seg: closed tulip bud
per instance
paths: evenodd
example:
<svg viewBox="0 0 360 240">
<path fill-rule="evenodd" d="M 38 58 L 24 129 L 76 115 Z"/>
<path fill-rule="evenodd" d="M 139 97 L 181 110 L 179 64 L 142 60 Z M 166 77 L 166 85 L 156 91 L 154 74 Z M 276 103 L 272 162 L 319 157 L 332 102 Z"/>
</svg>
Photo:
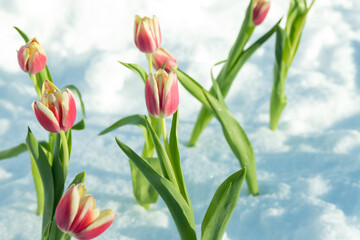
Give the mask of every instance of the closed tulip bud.
<svg viewBox="0 0 360 240">
<path fill-rule="evenodd" d="M 159 23 L 155 15 L 151 20 L 149 17 L 145 17 L 141 18 L 137 15 L 135 17 L 135 21 L 134 38 L 135 44 L 140 51 L 146 53 L 151 53 L 155 52 L 155 50 L 159 48 L 161 44 L 161 35 Z"/>
<path fill-rule="evenodd" d="M 165 70 L 167 73 L 171 72 L 171 67 L 176 68 L 177 68 L 178 64 L 176 59 L 165 49 L 161 47 L 155 51 L 153 55 L 152 53 L 152 61 L 154 68 L 158 70 L 159 69 L 163 66 L 163 65 L 166 60 Z"/>
<path fill-rule="evenodd" d="M 75 121 L 76 117 L 76 107 L 72 92 L 68 89 L 63 93 L 53 84 L 47 80 L 43 82 L 41 101 L 39 102 L 33 102 L 32 107 L 34 111 L 35 115 L 39 122 L 46 130 L 50 132 L 57 133 L 61 131 L 61 130 L 66 131 L 72 127 Z"/>
<path fill-rule="evenodd" d="M 19 49 L 17 56 L 20 67 L 22 70 L 31 74 L 35 74 L 41 72 L 44 68 L 46 65 L 46 60 L 47 60 L 45 52 L 43 48 L 36 39 L 37 38 L 33 38 L 33 39 Z"/>
<path fill-rule="evenodd" d="M 175 113 L 178 107 L 179 101 L 178 81 L 175 72 L 170 72 L 168 75 L 163 69 L 159 69 L 154 75 L 151 73 L 149 74 L 146 82 L 145 91 L 145 96 L 147 108 L 150 114 L 154 116 L 159 118 L 166 117 Z"/>
<path fill-rule="evenodd" d="M 257 0 L 254 2 L 253 9 L 253 24 L 256 25 L 260 25 L 264 20 L 270 8 L 270 1 L 262 0 Z"/>
<path fill-rule="evenodd" d="M 85 240 L 92 239 L 103 233 L 106 229 L 110 227 L 117 215 L 112 210 L 108 209 L 101 211 L 95 207 L 95 200 L 92 195 L 88 194 L 85 186 L 82 182 L 76 185 L 71 185 L 59 202 L 55 212 L 55 218 L 57 226 L 64 232 L 75 238 Z"/>
</svg>

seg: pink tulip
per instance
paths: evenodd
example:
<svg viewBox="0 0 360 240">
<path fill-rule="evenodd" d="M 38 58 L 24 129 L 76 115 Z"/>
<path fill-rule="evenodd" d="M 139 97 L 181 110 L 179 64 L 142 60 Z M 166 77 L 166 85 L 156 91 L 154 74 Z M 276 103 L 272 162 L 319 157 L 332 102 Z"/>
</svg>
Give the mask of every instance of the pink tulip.
<svg viewBox="0 0 360 240">
<path fill-rule="evenodd" d="M 155 52 L 156 49 L 160 47 L 161 43 L 161 35 L 159 23 L 156 17 L 157 16 L 153 16 L 153 20 L 147 17 L 140 18 L 140 16 L 136 15 L 135 18 L 135 23 L 134 38 L 135 44 L 139 50 L 145 53 L 151 53 Z"/>
<path fill-rule="evenodd" d="M 175 72 L 170 72 L 168 75 L 163 69 L 159 69 L 154 75 L 151 73 L 149 74 L 146 82 L 145 91 L 145 96 L 147 108 L 150 114 L 156 117 L 160 118 L 169 116 L 176 112 L 179 102 L 178 80 Z"/>
<path fill-rule="evenodd" d="M 257 0 L 254 2 L 253 9 L 253 24 L 256 25 L 260 25 L 264 20 L 270 8 L 270 1 L 262 0 Z"/>
<path fill-rule="evenodd" d="M 59 202 L 55 214 L 56 223 L 59 229 L 73 237 L 84 240 L 92 239 L 103 233 L 106 229 L 110 227 L 117 215 L 110 209 L 108 209 L 101 211 L 95 207 L 95 200 L 92 195 L 88 194 L 84 184 L 81 183 L 76 185 L 71 185 Z"/>
<path fill-rule="evenodd" d="M 33 38 L 33 39 L 19 49 L 18 54 L 18 60 L 20 67 L 22 70 L 31 74 L 35 74 L 41 72 L 46 65 L 46 60 L 47 60 L 45 52 L 43 48 L 36 39 L 37 38 Z"/>
<path fill-rule="evenodd" d="M 165 49 L 161 47 L 160 46 L 152 55 L 152 62 L 155 69 L 160 69 L 166 60 L 165 70 L 167 73 L 171 72 L 171 68 L 169 67 L 177 68 L 178 64 L 176 59 Z"/>
<path fill-rule="evenodd" d="M 76 107 L 72 92 L 68 89 L 63 93 L 53 84 L 47 80 L 43 82 L 42 91 L 41 102 L 33 102 L 32 107 L 39 122 L 46 130 L 50 132 L 57 133 L 61 131 L 61 130 L 66 131 L 72 127 L 75 121 L 76 117 Z"/>
</svg>

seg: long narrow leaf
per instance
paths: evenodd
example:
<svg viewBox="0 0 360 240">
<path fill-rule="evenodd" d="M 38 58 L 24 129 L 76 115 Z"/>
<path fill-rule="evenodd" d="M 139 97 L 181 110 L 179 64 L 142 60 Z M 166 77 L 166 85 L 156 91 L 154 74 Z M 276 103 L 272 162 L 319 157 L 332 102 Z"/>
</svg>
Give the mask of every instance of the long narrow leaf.
<svg viewBox="0 0 360 240">
<path fill-rule="evenodd" d="M 180 192 L 184 198 L 187 202 L 190 207 L 191 207 L 191 203 L 190 198 L 187 191 L 186 186 L 181 167 L 179 149 L 178 144 L 179 146 L 178 137 L 178 111 L 176 111 L 176 112 L 173 116 L 170 134 L 169 140 L 169 144 L 170 152 L 171 152 L 170 157 L 175 174 L 179 186 Z"/>
<path fill-rule="evenodd" d="M 119 61 L 119 63 L 128 68 L 134 72 L 141 78 L 145 85 L 147 78 L 147 74 L 146 72 L 140 65 L 136 64 L 126 63 Z"/>
<path fill-rule="evenodd" d="M 17 27 L 14 26 L 14 29 L 20 34 L 23 39 L 24 39 L 24 40 L 26 44 L 29 40 L 28 36 L 21 30 Z"/>
<path fill-rule="evenodd" d="M 40 175 L 43 183 L 44 191 L 44 209 L 43 214 L 42 231 L 43 233 L 47 225 L 52 219 L 54 207 L 54 183 L 53 179 L 52 170 L 47 158 L 41 147 L 33 135 L 30 129 L 28 129 L 28 133 L 26 139 L 26 143 L 32 156 L 34 159 L 39 170 Z"/>
<path fill-rule="evenodd" d="M 250 142 L 246 134 L 240 125 L 225 105 L 223 105 L 214 97 L 210 94 L 204 90 L 203 92 L 208 101 L 213 113 L 221 124 L 223 131 L 225 137 L 228 143 L 234 154 L 237 158 L 243 168 L 247 168 L 246 180 L 250 192 L 254 195 L 258 195 L 258 188 L 256 176 L 256 166 L 255 159 L 252 147 Z"/>
<path fill-rule="evenodd" d="M 120 127 L 127 125 L 139 125 L 146 126 L 145 123 L 145 117 L 142 115 L 133 115 L 131 116 L 126 117 L 122 119 L 121 119 L 113 124 L 109 127 L 100 132 L 99 135 L 102 135 L 110 132 Z"/>
<path fill-rule="evenodd" d="M 192 210 L 189 206 L 176 187 L 169 181 L 160 175 L 142 158 L 138 155 L 126 145 L 116 138 L 116 142 L 122 150 L 135 165 L 139 168 L 150 183 L 151 183 L 162 198 L 167 206 L 174 220 L 181 238 L 183 240 L 196 240 L 195 227 L 194 216 Z"/>
<path fill-rule="evenodd" d="M 246 173 L 245 169 L 241 169 L 233 174 L 224 181 L 218 188 L 215 193 L 204 217 L 201 227 L 201 240 L 221 240 L 226 229 L 228 223 L 237 204 L 239 197 L 242 184 Z"/>
<path fill-rule="evenodd" d="M 28 150 L 27 145 L 24 143 L 22 143 L 14 147 L 1 151 L 0 152 L 0 160 L 16 157 L 17 156 Z"/>
</svg>

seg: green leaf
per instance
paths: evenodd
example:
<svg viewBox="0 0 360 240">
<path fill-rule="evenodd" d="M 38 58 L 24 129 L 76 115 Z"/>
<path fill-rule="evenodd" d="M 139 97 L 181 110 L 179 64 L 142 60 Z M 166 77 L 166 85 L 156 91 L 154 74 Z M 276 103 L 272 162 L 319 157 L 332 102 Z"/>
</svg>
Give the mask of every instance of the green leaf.
<svg viewBox="0 0 360 240">
<path fill-rule="evenodd" d="M 204 90 L 203 92 L 208 101 L 213 113 L 221 124 L 224 135 L 231 149 L 243 168 L 247 168 L 246 180 L 250 192 L 254 195 L 258 195 L 258 188 L 256 176 L 256 166 L 255 159 L 252 147 L 250 142 L 246 134 L 240 125 L 225 105 L 223 105 L 214 97 L 210 94 Z"/>
<path fill-rule="evenodd" d="M 146 126 L 145 123 L 145 117 L 142 115 L 133 115 L 131 116 L 126 117 L 122 119 L 121 119 L 113 124 L 109 127 L 100 132 L 99 135 L 102 135 L 110 132 L 120 127 L 127 125 L 139 125 Z"/>
<path fill-rule="evenodd" d="M 146 127 L 146 118 L 142 115 L 132 115 L 119 120 L 98 134 L 101 135 L 108 133 L 120 127 L 127 125 L 134 125 L 139 126 L 142 130 L 145 140 L 142 155 L 145 159 L 148 159 L 151 166 L 156 169 L 160 166 L 159 160 L 152 159 L 153 154 L 154 150 L 154 146 L 151 135 Z M 137 202 L 146 209 L 149 209 L 149 204 L 157 202 L 158 195 L 148 181 L 144 178 L 142 174 L 136 166 L 130 162 L 131 173 L 132 177 L 133 189 L 134 196 Z"/>
<path fill-rule="evenodd" d="M 193 212 L 174 184 L 169 181 L 165 178 L 158 174 L 143 158 L 138 155 L 131 149 L 126 145 L 116 138 L 116 142 L 122 150 L 128 157 L 140 170 L 156 190 L 162 198 L 167 206 L 174 220 L 181 238 L 183 240 L 196 240 L 195 225 Z"/>
<path fill-rule="evenodd" d="M 25 43 L 29 42 L 29 38 L 28 37 L 23 31 L 18 28 L 14 26 L 15 30 L 20 34 L 23 39 L 24 39 Z"/>
<path fill-rule="evenodd" d="M 119 61 L 119 63 L 128 68 L 134 72 L 141 78 L 145 85 L 147 78 L 147 74 L 146 72 L 140 65 L 136 64 L 126 63 Z"/>
<path fill-rule="evenodd" d="M 227 61 L 221 70 L 216 79 L 222 94 L 223 98 L 225 99 L 230 89 L 232 84 L 240 70 L 245 63 L 259 47 L 269 39 L 275 31 L 281 20 L 281 18 L 272 28 L 254 43 L 249 47 L 245 50 L 242 50 L 240 54 L 236 55 L 237 56 L 229 54 L 229 58 L 233 58 L 232 68 L 227 65 L 231 64 Z M 210 110 L 209 112 L 206 105 L 201 108 L 194 126 L 188 145 L 191 146 L 195 145 L 196 142 L 202 132 L 211 120 L 213 116 Z M 203 101 L 199 95 L 201 95 L 198 90 L 196 90 L 197 85 L 193 83 L 191 84 L 181 75 L 179 79 L 183 86 L 193 95 L 201 102 L 204 104 Z M 215 85 L 213 85 L 209 92 L 214 95 L 216 92 Z M 187 83 L 188 87 L 184 86 Z M 190 78 L 189 76 L 186 77 Z"/>
<path fill-rule="evenodd" d="M 151 184 L 148 181 L 141 171 L 140 171 L 132 161 L 129 161 L 130 165 L 132 179 L 133 189 L 134 196 L 139 205 L 143 206 L 144 208 L 148 210 L 150 206 L 150 204 L 156 203 L 158 198 L 158 194 Z M 159 174 L 161 174 L 161 170 L 160 163 L 158 158 L 144 158 L 153 169 Z"/>
<path fill-rule="evenodd" d="M 184 72 L 178 68 L 172 68 L 172 69 L 176 74 L 178 79 L 185 89 L 199 101 L 205 106 L 208 108 L 210 108 L 210 107 L 203 93 L 203 87 L 192 78 Z"/>
<path fill-rule="evenodd" d="M 283 60 L 283 55 L 284 47 L 286 43 L 286 32 L 280 27 L 278 27 L 276 37 L 275 56 L 273 76 L 273 85 L 271 94 L 270 105 L 270 130 L 276 130 L 281 114 L 287 103 L 287 99 L 285 93 L 285 87 L 287 72 L 288 69 L 286 65 L 286 61 Z"/>
<path fill-rule="evenodd" d="M 24 143 L 22 143 L 14 147 L 1 151 L 0 152 L 0 160 L 16 157 L 17 156 L 28 150 L 27 145 Z"/>
<path fill-rule="evenodd" d="M 180 159 L 178 136 L 178 112 L 177 110 L 173 116 L 169 139 L 170 157 L 172 165 L 179 187 L 180 192 L 191 208 L 191 203 L 186 186 L 182 171 Z"/>
<path fill-rule="evenodd" d="M 245 168 L 236 172 L 226 179 L 219 187 L 216 191 L 210 204 L 204 217 L 201 227 L 201 240 L 221 240 L 225 231 L 229 221 L 237 204 L 240 193 L 241 188 L 245 175 Z"/>
<path fill-rule="evenodd" d="M 170 181 L 176 186 L 178 187 L 178 184 L 171 161 L 164 148 L 163 147 L 161 142 L 158 136 L 155 131 L 152 127 L 150 122 L 148 118 L 145 115 L 146 120 L 145 122 L 148 130 L 152 138 L 155 148 L 158 157 L 160 162 L 161 167 L 164 177 Z"/>
<path fill-rule="evenodd" d="M 55 139 L 54 149 L 53 153 L 53 157 L 52 172 L 54 184 L 54 201 L 55 209 L 57 205 L 62 196 L 64 188 L 65 178 L 63 171 L 63 165 L 62 167 L 63 159 L 63 155 L 61 158 L 60 154 L 61 150 L 60 149 L 60 135 L 61 134 L 57 133 Z"/>
<path fill-rule="evenodd" d="M 28 128 L 28 133 L 26 139 L 26 143 L 32 156 L 34 159 L 38 168 L 43 183 L 44 191 L 44 206 L 42 226 L 42 232 L 44 232 L 46 228 L 48 223 L 52 220 L 54 208 L 54 184 L 52 170 L 47 158 L 41 147 L 31 132 L 30 128 Z"/>
<path fill-rule="evenodd" d="M 69 184 L 68 189 L 72 184 L 76 184 L 75 185 L 80 183 L 84 183 L 86 174 L 85 171 L 82 172 L 76 175 L 72 182 Z"/>
<path fill-rule="evenodd" d="M 62 91 L 66 91 L 64 90 L 69 89 L 77 96 L 79 96 L 78 97 L 80 101 L 81 110 L 82 114 L 82 120 L 81 120 L 75 124 L 72 128 L 72 129 L 77 130 L 81 130 L 85 128 L 85 109 L 84 102 L 83 102 L 81 93 L 76 86 L 72 85 L 67 85 L 62 88 Z"/>
<path fill-rule="evenodd" d="M 43 213 L 44 203 L 44 190 L 41 177 L 37 166 L 35 161 L 31 154 L 28 155 L 30 155 L 31 165 L 31 170 L 33 178 L 35 190 L 36 191 L 37 203 L 37 209 L 36 213 L 37 215 L 41 215 Z"/>
</svg>

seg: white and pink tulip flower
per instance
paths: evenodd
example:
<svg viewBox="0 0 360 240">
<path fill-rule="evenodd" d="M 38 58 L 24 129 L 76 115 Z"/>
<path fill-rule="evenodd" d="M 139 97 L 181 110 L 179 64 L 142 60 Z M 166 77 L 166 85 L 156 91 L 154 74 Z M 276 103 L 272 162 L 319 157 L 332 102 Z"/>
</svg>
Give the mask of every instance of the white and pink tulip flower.
<svg viewBox="0 0 360 240">
<path fill-rule="evenodd" d="M 270 8 L 270 1 L 262 0 L 257 0 L 254 2 L 253 9 L 253 24 L 256 25 L 260 25 L 264 20 L 267 15 Z"/>
<path fill-rule="evenodd" d="M 36 39 L 37 38 L 34 38 L 31 40 L 25 45 L 20 48 L 17 55 L 19 64 L 22 70 L 31 74 L 35 74 L 40 72 L 43 70 L 46 65 L 47 58 L 45 52 L 43 48 Z"/>
<path fill-rule="evenodd" d="M 34 111 L 36 117 L 39 122 L 46 130 L 50 132 L 57 133 L 61 131 L 61 130 L 66 131 L 70 129 L 73 125 L 75 121 L 76 117 L 76 107 L 74 98 L 72 92 L 68 89 L 63 93 L 52 83 L 47 80 L 43 82 L 42 91 L 41 102 L 33 102 L 32 107 Z"/>
<path fill-rule="evenodd" d="M 152 63 L 154 68 L 158 70 L 159 69 L 161 68 L 165 61 L 166 61 L 165 68 L 164 68 L 167 73 L 170 73 L 171 71 L 171 67 L 176 68 L 177 68 L 178 64 L 177 61 L 173 55 L 165 49 L 161 47 L 160 46 L 152 55 Z"/>
<path fill-rule="evenodd" d="M 145 17 L 141 18 L 140 16 L 136 15 L 135 17 L 134 34 L 134 38 L 135 44 L 140 51 L 146 53 L 151 53 L 155 52 L 155 50 L 159 48 L 161 44 L 161 35 L 160 26 L 158 20 L 155 15 L 151 20 L 149 17 Z"/>
<path fill-rule="evenodd" d="M 156 117 L 163 118 L 171 115 L 175 113 L 178 107 L 179 101 L 178 79 L 174 71 L 167 74 L 165 70 L 160 69 L 154 74 L 150 73 L 147 79 L 145 89 L 145 96 L 147 108 L 150 114 Z"/>
<path fill-rule="evenodd" d="M 92 195 L 88 194 L 85 186 L 82 182 L 78 184 L 70 186 L 59 202 L 55 212 L 55 218 L 57 226 L 64 232 L 75 238 L 83 240 L 93 239 L 101 234 L 110 227 L 117 215 L 110 209 L 108 209 L 101 211 L 95 207 L 95 200 Z"/>
</svg>

